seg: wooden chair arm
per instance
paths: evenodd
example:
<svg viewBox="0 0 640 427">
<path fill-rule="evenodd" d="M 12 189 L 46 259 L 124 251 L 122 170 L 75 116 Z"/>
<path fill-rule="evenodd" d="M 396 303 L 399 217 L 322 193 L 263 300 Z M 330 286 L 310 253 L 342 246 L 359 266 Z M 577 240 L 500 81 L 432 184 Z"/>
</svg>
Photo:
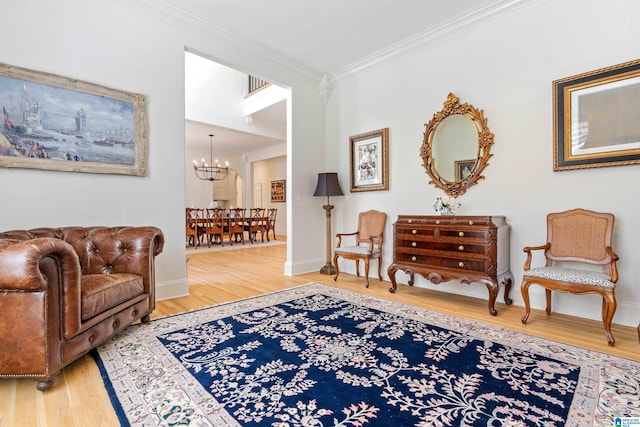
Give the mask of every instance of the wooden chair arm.
<svg viewBox="0 0 640 427">
<path fill-rule="evenodd" d="M 356 232 L 348 233 L 337 233 L 336 236 L 338 239 L 337 246 L 336 246 L 337 248 L 341 247 L 342 239 L 343 236 L 354 236 L 358 234 L 357 230 Z"/>
<path fill-rule="evenodd" d="M 618 280 L 617 263 L 616 263 L 619 259 L 618 255 L 615 253 L 611 247 L 607 247 L 606 250 L 608 254 L 609 254 L 611 258 L 610 269 L 610 281 L 615 284 Z"/>
<path fill-rule="evenodd" d="M 527 253 L 527 256 L 524 265 L 524 271 L 528 271 L 529 270 L 531 266 L 532 256 L 532 251 L 537 250 L 547 250 L 551 247 L 550 243 L 546 243 L 545 245 L 537 246 L 528 246 L 523 248 L 523 252 Z"/>
<path fill-rule="evenodd" d="M 382 243 L 383 232 L 378 235 L 369 237 L 369 252 L 370 254 L 373 250 L 375 242 L 376 239 L 380 239 L 379 243 L 379 247 Z"/>
</svg>

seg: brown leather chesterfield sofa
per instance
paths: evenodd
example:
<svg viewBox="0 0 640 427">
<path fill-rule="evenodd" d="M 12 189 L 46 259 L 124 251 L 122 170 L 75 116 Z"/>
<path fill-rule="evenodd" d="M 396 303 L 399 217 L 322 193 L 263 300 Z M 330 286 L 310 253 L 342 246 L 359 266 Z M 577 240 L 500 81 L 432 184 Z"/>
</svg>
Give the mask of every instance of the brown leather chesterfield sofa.
<svg viewBox="0 0 640 427">
<path fill-rule="evenodd" d="M 163 252 L 164 236 L 159 228 L 149 226 L 137 227 L 97 227 L 40 228 L 29 230 L 14 230 L 0 233 L 0 377 L 20 377 L 37 379 L 37 389 L 43 391 L 53 386 L 54 378 L 63 368 L 135 321 L 149 322 L 151 313 L 155 307 L 154 257 Z"/>
</svg>

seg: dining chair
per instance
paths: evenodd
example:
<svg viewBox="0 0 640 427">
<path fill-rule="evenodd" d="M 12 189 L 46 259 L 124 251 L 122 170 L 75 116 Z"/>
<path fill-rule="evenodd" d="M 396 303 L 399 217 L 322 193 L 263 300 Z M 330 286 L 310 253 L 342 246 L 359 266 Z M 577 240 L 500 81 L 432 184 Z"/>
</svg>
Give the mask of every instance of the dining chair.
<svg viewBox="0 0 640 427">
<path fill-rule="evenodd" d="M 613 214 L 596 212 L 583 209 L 575 209 L 567 211 L 547 214 L 547 242 L 540 246 L 524 247 L 523 251 L 527 254 L 525 262 L 521 291 L 525 306 L 525 313 L 521 320 L 525 325 L 530 315 L 529 286 L 535 284 L 545 287 L 546 305 L 546 314 L 551 315 L 551 291 L 560 291 L 575 294 L 595 293 L 602 297 L 602 318 L 607 339 L 610 347 L 616 343 L 611 331 L 611 324 L 617 305 L 615 295 L 615 289 L 618 278 L 616 262 L 619 258 L 612 248 L 612 237 L 615 218 Z M 531 268 L 533 251 L 544 250 L 545 263 L 543 267 Z M 597 270 L 588 266 L 597 266 Z"/>
<path fill-rule="evenodd" d="M 266 224 L 265 212 L 265 208 L 250 208 L 250 216 L 245 223 L 245 229 L 248 233 L 249 239 L 252 244 L 256 242 L 257 238 L 257 232 L 261 232 L 261 241 L 264 242 L 264 236 L 266 228 L 265 224 Z"/>
<path fill-rule="evenodd" d="M 269 231 L 271 230 L 273 235 L 273 239 L 276 240 L 275 225 L 277 213 L 277 208 L 272 208 L 268 209 L 268 214 L 266 222 L 266 231 L 267 241 L 270 241 L 269 236 Z"/>
<path fill-rule="evenodd" d="M 246 213 L 246 208 L 230 208 L 229 211 L 229 220 L 228 231 L 229 237 L 231 244 L 236 243 L 245 243 L 244 231 L 244 225 Z"/>
<path fill-rule="evenodd" d="M 186 213 L 185 220 L 187 244 L 196 248 L 201 244 L 203 235 L 205 234 L 204 223 L 204 210 L 199 208 L 186 208 L 185 213 Z"/>
<path fill-rule="evenodd" d="M 224 246 L 225 223 L 227 220 L 225 217 L 225 210 L 218 208 L 206 208 L 206 220 L 205 227 L 208 247 L 210 247 L 213 240 L 214 244 L 220 243 L 221 247 Z"/>
<path fill-rule="evenodd" d="M 337 233 L 338 241 L 337 246 L 334 252 L 334 264 L 336 269 L 335 282 L 340 274 L 338 263 L 338 258 L 341 257 L 348 259 L 355 260 L 356 264 L 356 276 L 360 277 L 359 268 L 359 261 L 363 259 L 365 268 L 365 282 L 367 289 L 369 286 L 369 265 L 371 260 L 378 259 L 378 272 L 379 280 L 382 280 L 381 269 L 383 235 L 387 214 L 376 210 L 370 210 L 365 212 L 361 212 L 358 217 L 358 227 L 357 231 L 349 233 Z M 347 238 L 355 237 L 355 244 L 351 245 L 343 245 L 343 238 Z"/>
</svg>

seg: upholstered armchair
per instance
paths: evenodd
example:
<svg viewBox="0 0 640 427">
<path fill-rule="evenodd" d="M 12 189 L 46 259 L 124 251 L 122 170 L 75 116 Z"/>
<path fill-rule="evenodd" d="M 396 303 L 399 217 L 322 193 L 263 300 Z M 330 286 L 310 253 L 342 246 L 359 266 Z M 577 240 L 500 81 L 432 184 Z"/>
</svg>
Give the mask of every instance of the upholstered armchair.
<svg viewBox="0 0 640 427">
<path fill-rule="evenodd" d="M 0 377 L 20 377 L 37 379 L 37 389 L 43 391 L 51 387 L 60 370 L 132 323 L 138 320 L 148 322 L 155 305 L 154 258 L 163 251 L 164 237 L 160 228 L 148 227 L 73 227 L 7 231 L 0 234 L 0 362 Z"/>
<path fill-rule="evenodd" d="M 338 262 L 339 257 L 346 259 L 354 260 L 356 264 L 356 274 L 358 278 L 360 274 L 359 260 L 363 260 L 365 269 L 365 284 L 368 289 L 369 285 L 369 268 L 371 260 L 378 259 L 378 278 L 382 281 L 381 271 L 383 236 L 386 219 L 386 213 L 375 210 L 370 210 L 365 212 L 361 212 L 358 217 L 358 229 L 354 232 L 337 234 L 338 241 L 337 246 L 334 251 L 334 263 L 336 270 L 334 281 L 337 281 L 340 272 Z M 351 244 L 347 244 L 347 239 L 350 239 Z"/>
<path fill-rule="evenodd" d="M 583 209 L 574 209 L 569 211 L 547 214 L 547 242 L 543 245 L 526 247 L 522 250 L 526 253 L 521 291 L 525 306 L 525 313 L 521 320 L 523 324 L 527 323 L 530 313 L 529 287 L 533 284 L 539 285 L 545 289 L 547 315 L 551 315 L 551 291 L 560 291 L 575 294 L 596 294 L 602 297 L 602 307 L 601 314 L 608 343 L 611 347 L 616 343 L 611 330 L 611 325 L 617 306 L 615 291 L 618 275 L 616 263 L 619 258 L 612 248 L 612 237 L 615 218 L 613 214 L 596 212 Z M 545 262 L 544 266 L 532 268 L 533 251 L 543 251 Z M 568 267 L 562 264 L 571 263 Z"/>
</svg>

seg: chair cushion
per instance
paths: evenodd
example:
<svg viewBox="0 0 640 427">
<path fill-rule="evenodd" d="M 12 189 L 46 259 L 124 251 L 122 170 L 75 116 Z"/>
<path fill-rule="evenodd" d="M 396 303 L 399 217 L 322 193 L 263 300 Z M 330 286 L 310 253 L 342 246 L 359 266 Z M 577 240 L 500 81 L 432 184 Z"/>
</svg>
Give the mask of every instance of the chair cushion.
<svg viewBox="0 0 640 427">
<path fill-rule="evenodd" d="M 143 293 L 144 289 L 143 280 L 142 276 L 131 274 L 92 274 L 81 276 L 81 319 L 85 321 L 109 309 L 129 300 L 134 297 Z"/>
<path fill-rule="evenodd" d="M 342 246 L 335 249 L 335 253 L 343 253 L 356 254 L 365 255 L 369 254 L 369 246 Z M 380 249 L 374 248 L 372 252 L 372 255 L 380 252 Z"/>
<path fill-rule="evenodd" d="M 524 272 L 524 277 L 534 277 L 546 279 L 562 281 L 571 283 L 591 285 L 594 286 L 610 288 L 615 288 L 615 283 L 610 282 L 610 278 L 607 274 L 597 271 L 553 267 L 541 267 L 539 268 L 534 268 Z"/>
</svg>

